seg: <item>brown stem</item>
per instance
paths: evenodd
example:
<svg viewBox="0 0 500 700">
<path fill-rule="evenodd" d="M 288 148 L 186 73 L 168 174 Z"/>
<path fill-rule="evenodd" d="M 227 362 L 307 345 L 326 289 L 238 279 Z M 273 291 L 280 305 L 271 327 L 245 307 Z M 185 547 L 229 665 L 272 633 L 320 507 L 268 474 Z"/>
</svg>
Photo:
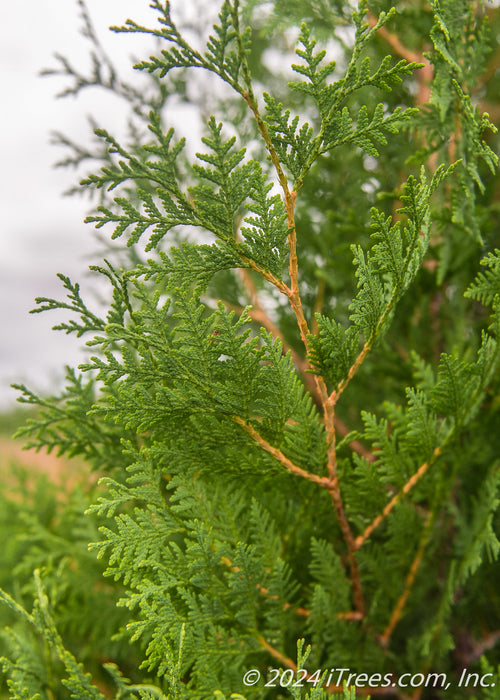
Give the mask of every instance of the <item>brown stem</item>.
<svg viewBox="0 0 500 700">
<path fill-rule="evenodd" d="M 290 254 L 289 255 L 289 266 L 290 288 L 289 300 L 296 317 L 302 341 L 307 353 L 309 349 L 309 340 L 308 342 L 309 328 L 304 313 L 299 291 L 298 278 L 297 239 L 295 225 L 295 206 L 297 191 L 293 191 L 287 195 L 285 192 L 285 203 L 287 214 L 289 231 L 288 238 Z"/>
<path fill-rule="evenodd" d="M 496 73 L 500 65 L 500 47 L 497 47 L 488 64 L 485 71 L 482 76 L 480 76 L 479 82 L 476 88 L 476 92 L 485 86 Z"/>
<path fill-rule="evenodd" d="M 362 364 L 371 348 L 371 344 L 365 342 L 364 346 L 353 364 L 350 368 L 346 378 L 340 383 L 335 391 L 330 395 L 330 399 L 333 405 L 335 405 L 343 392 Z"/>
<path fill-rule="evenodd" d="M 262 310 L 259 298 L 257 289 L 253 280 L 247 268 L 239 268 L 238 272 L 239 272 L 241 279 L 250 299 L 250 302 L 254 309 Z"/>
<path fill-rule="evenodd" d="M 308 362 L 300 357 L 300 355 L 290 346 L 286 342 L 283 335 L 278 327 L 273 322 L 265 311 L 260 303 L 258 292 L 247 268 L 241 268 L 240 273 L 245 287 L 248 293 L 253 309 L 252 318 L 257 320 L 275 336 L 281 340 L 284 350 L 291 352 L 294 363 L 303 375 L 309 389 L 318 405 L 322 407 L 322 398 L 319 392 L 319 388 L 314 376 L 307 372 L 310 368 Z M 287 295 L 290 299 L 291 292 L 288 288 Z"/>
<path fill-rule="evenodd" d="M 336 480 L 337 476 L 336 442 L 335 419 L 334 405 L 329 401 L 327 400 L 324 407 L 325 425 L 328 448 L 328 467 L 329 477 L 331 481 Z"/>
<path fill-rule="evenodd" d="M 429 513 L 425 522 L 420 544 L 405 581 L 404 588 L 402 593 L 397 602 L 390 619 L 380 639 L 381 644 L 385 647 L 387 646 L 394 630 L 401 617 L 412 588 L 418 571 L 430 536 L 432 519 L 432 513 Z"/>
<path fill-rule="evenodd" d="M 322 377 L 315 376 L 314 381 L 322 403 L 328 443 L 328 479 L 319 477 L 293 464 L 278 450 L 265 441 L 254 429 L 239 418 L 235 419 L 262 447 L 282 463 L 290 472 L 317 483 L 330 490 L 338 521 L 348 549 L 348 556 L 352 579 L 353 596 L 357 611 L 364 616 L 365 608 L 359 571 L 355 557 L 354 538 L 346 517 L 336 476 L 336 466 L 335 402 L 329 397 L 325 381 Z M 244 67 L 247 71 L 246 80 L 248 88 L 242 95 L 255 117 L 260 134 L 263 138 L 283 191 L 288 223 L 289 263 L 290 286 L 282 285 L 295 314 L 301 337 L 307 355 L 309 351 L 309 331 L 301 300 L 298 282 L 297 238 L 295 224 L 295 207 L 297 192 L 289 189 L 288 181 L 274 147 L 266 124 L 259 111 L 256 99 L 252 91 L 248 67 L 244 60 Z"/>
<path fill-rule="evenodd" d="M 309 617 L 311 610 L 300 606 L 297 607 L 286 601 L 283 606 L 284 610 L 292 609 L 295 614 L 302 617 Z M 347 611 L 343 612 L 337 613 L 337 618 L 352 621 L 360 621 L 362 617 L 357 611 Z M 279 596 L 275 594 L 270 594 L 270 590 L 258 583 L 255 588 L 265 597 L 270 600 L 277 600 Z M 232 571 L 236 573 L 240 571 L 240 567 L 233 565 L 230 559 L 225 556 L 221 556 L 221 562 L 223 563 Z"/>
<path fill-rule="evenodd" d="M 304 469 L 296 465 L 283 454 L 280 450 L 269 443 L 255 430 L 253 426 L 238 416 L 232 416 L 233 421 L 242 427 L 264 450 L 270 454 L 284 466 L 290 473 L 315 483 L 328 490 L 332 488 L 332 483 L 328 478 L 319 476 Z"/>
<path fill-rule="evenodd" d="M 355 554 L 356 549 L 354 537 L 346 516 L 337 481 L 335 478 L 335 488 L 329 489 L 341 531 L 348 550 L 347 555 L 351 577 L 351 581 L 354 606 L 361 617 L 365 616 L 366 610 L 359 569 Z"/>
<path fill-rule="evenodd" d="M 296 674 L 297 670 L 297 666 L 294 661 L 280 652 L 274 647 L 265 640 L 266 639 L 259 634 L 258 639 L 259 644 L 274 658 L 281 663 L 284 667 L 292 669 Z"/>
<path fill-rule="evenodd" d="M 495 630 L 497 631 L 489 633 L 479 641 L 472 641 L 471 648 L 469 652 L 464 659 L 464 665 L 467 666 L 477 661 L 488 651 L 494 648 L 500 640 L 500 630 Z"/>
<path fill-rule="evenodd" d="M 296 674 L 298 670 L 296 663 L 293 660 L 286 656 L 270 644 L 263 636 L 259 635 L 257 638 L 260 645 L 275 659 L 284 667 L 291 669 Z M 393 688 L 357 688 L 357 693 L 360 695 L 384 695 L 388 693 L 395 694 Z M 343 686 L 332 684 L 330 684 L 326 689 L 328 693 L 343 692 Z M 303 679 L 313 679 L 313 675 L 306 673 Z"/>
<path fill-rule="evenodd" d="M 384 26 L 378 28 L 378 33 L 396 54 L 410 63 L 422 63 L 425 65 L 417 75 L 417 79 L 419 84 L 419 91 L 416 100 L 416 104 L 423 105 L 429 101 L 433 74 L 433 68 L 431 63 L 424 57 L 423 53 L 413 51 L 405 46 L 397 35 L 391 32 Z M 370 27 L 376 26 L 378 20 L 372 13 L 368 13 L 367 19 Z"/>
<path fill-rule="evenodd" d="M 250 266 L 253 270 L 257 272 L 268 281 L 272 283 L 279 291 L 288 297 L 290 297 L 290 290 L 288 286 L 283 282 L 277 278 L 271 273 L 267 271 L 262 268 L 250 258 L 246 258 L 242 254 L 241 259 Z"/>
<path fill-rule="evenodd" d="M 360 615 L 365 616 L 365 606 L 359 570 L 355 556 L 356 542 L 346 516 L 341 496 L 337 478 L 322 477 L 307 471 L 291 462 L 280 450 L 269 443 L 256 431 L 254 427 L 238 416 L 233 416 L 232 419 L 239 425 L 266 451 L 278 460 L 290 473 L 317 484 L 326 489 L 330 492 L 332 500 L 342 534 L 348 550 L 348 559 L 351 576 L 354 603 L 357 611 Z"/>
<path fill-rule="evenodd" d="M 268 152 L 277 174 L 280 185 L 283 191 L 289 230 L 288 239 L 290 252 L 289 257 L 289 265 L 290 287 L 283 285 L 286 289 L 286 293 L 296 316 L 302 340 L 307 350 L 308 342 L 307 337 L 309 332 L 302 306 L 298 285 L 298 262 L 296 248 L 295 209 L 296 191 L 290 191 L 287 179 L 273 144 L 266 124 L 260 113 L 255 97 L 250 90 L 241 93 L 254 115 L 260 133 L 264 140 Z"/>
<path fill-rule="evenodd" d="M 336 441 L 334 404 L 328 399 L 325 403 L 325 426 L 327 431 L 328 449 L 328 465 L 329 479 L 331 484 L 330 493 L 337 518 L 347 550 L 347 555 L 350 571 L 354 605 L 358 613 L 364 617 L 366 610 L 359 569 L 355 554 L 356 549 L 354 536 L 348 521 L 345 511 L 338 481 L 337 474 Z"/>
<path fill-rule="evenodd" d="M 345 512 L 337 476 L 336 438 L 335 423 L 335 405 L 330 396 L 325 398 L 323 403 L 324 407 L 325 428 L 327 433 L 328 455 L 328 467 L 329 481 L 331 485 L 329 489 L 339 525 L 348 551 L 348 557 L 354 605 L 360 615 L 364 616 L 366 610 L 360 574 L 355 554 L 356 549 L 354 537 Z"/>
<path fill-rule="evenodd" d="M 399 502 L 418 482 L 442 452 L 442 448 L 438 446 L 434 449 L 432 457 L 427 462 L 423 463 L 415 473 L 406 483 L 403 487 L 387 504 L 381 514 L 377 516 L 361 535 L 358 536 L 355 541 L 355 550 L 359 549 L 371 535 L 374 530 L 385 520 Z"/>
<path fill-rule="evenodd" d="M 422 57 L 420 54 L 409 49 L 401 42 L 398 36 L 392 33 L 384 26 L 383 26 L 378 29 L 378 34 L 385 40 L 395 53 L 409 62 L 409 63 L 414 62 L 418 63 L 422 61 Z M 379 21 L 377 19 L 370 11 L 366 17 L 371 28 L 375 27 Z"/>
<path fill-rule="evenodd" d="M 282 167 L 278 156 L 272 144 L 271 138 L 266 124 L 260 113 L 255 97 L 250 90 L 244 91 L 242 95 L 254 115 L 257 125 L 259 131 L 264 140 L 265 144 L 278 177 L 278 179 L 282 188 L 286 199 L 290 198 L 290 193 L 288 185 L 288 181 Z"/>
</svg>

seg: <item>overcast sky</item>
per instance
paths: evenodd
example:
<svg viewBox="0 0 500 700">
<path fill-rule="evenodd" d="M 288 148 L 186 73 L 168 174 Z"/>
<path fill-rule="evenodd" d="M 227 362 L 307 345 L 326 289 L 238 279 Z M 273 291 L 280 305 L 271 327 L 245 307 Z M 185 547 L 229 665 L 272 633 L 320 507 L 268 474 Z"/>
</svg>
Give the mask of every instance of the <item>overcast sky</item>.
<svg viewBox="0 0 500 700">
<path fill-rule="evenodd" d="M 2 84 L 0 194 L 0 410 L 15 402 L 16 393 L 8 387 L 11 382 L 26 382 L 31 387 L 44 391 L 49 390 L 61 378 L 64 364 L 76 365 L 84 357 L 78 349 L 82 342 L 50 329 L 59 319 L 56 312 L 28 315 L 36 296 L 63 296 L 55 273 L 62 272 L 77 280 L 82 279 L 88 264 L 100 262 L 93 254 L 97 248 L 92 226 L 81 223 L 89 208 L 88 200 L 77 198 L 64 198 L 61 193 L 75 183 L 70 171 L 53 168 L 53 164 L 65 153 L 49 143 L 51 131 L 61 131 L 75 140 L 88 138 L 87 114 L 93 114 L 109 128 L 110 121 L 119 127 L 120 115 L 116 108 L 100 94 L 88 92 L 83 100 L 70 98 L 58 100 L 54 97 L 68 82 L 58 77 L 40 77 L 40 70 L 56 66 L 53 56 L 56 51 L 70 58 L 74 65 L 86 67 L 88 58 L 88 45 L 80 34 L 79 8 L 75 0 L 26 0 L 22 2 L 3 2 L 0 29 L 0 76 Z M 152 26 L 156 15 L 149 8 L 148 0 L 88 0 L 87 4 L 100 39 L 117 64 L 127 71 L 131 64 L 130 55 L 142 56 L 150 42 L 146 37 L 110 33 L 107 28 L 113 24 L 121 24 L 129 17 Z"/>
</svg>

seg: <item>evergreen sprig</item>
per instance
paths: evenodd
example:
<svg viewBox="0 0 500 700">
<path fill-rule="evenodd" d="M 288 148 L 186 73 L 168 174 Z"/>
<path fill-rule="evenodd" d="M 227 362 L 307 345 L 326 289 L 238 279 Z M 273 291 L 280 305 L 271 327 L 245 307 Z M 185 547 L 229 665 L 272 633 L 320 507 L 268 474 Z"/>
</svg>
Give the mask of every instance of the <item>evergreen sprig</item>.
<svg viewBox="0 0 500 700">
<path fill-rule="evenodd" d="M 465 296 L 475 299 L 486 305 L 495 304 L 500 297 L 500 251 L 496 248 L 495 251 L 490 253 L 480 261 L 481 265 L 488 269 L 484 272 L 479 273 L 469 289 L 465 292 Z"/>
<path fill-rule="evenodd" d="M 224 0 L 219 15 L 219 23 L 214 25 L 214 34 L 209 37 L 206 52 L 203 54 L 191 47 L 173 21 L 168 0 L 163 4 L 158 0 L 153 0 L 152 6 L 159 14 L 158 20 L 161 25 L 160 29 L 150 29 L 128 20 L 124 27 L 113 27 L 114 31 L 152 34 L 166 40 L 173 47 L 161 50 L 161 57 L 151 57 L 149 61 L 143 61 L 137 64 L 136 68 L 150 72 L 157 72 L 162 78 L 175 68 L 202 68 L 215 73 L 223 80 L 239 91 L 243 91 L 239 82 L 241 76 L 242 58 L 240 46 L 248 47 L 250 38 L 250 30 L 239 35 L 238 8 L 238 0 Z"/>
<path fill-rule="evenodd" d="M 271 96 L 265 92 L 266 111 L 265 117 L 273 145 L 282 162 L 291 172 L 297 189 L 302 186 L 303 179 L 316 159 L 339 145 L 353 143 L 375 158 L 379 155 L 374 143 L 388 144 L 382 130 L 397 134 L 401 125 L 417 113 L 415 109 L 397 107 L 392 114 L 384 115 L 384 104 L 378 104 L 370 120 L 366 106 L 362 106 L 355 120 L 351 117 L 347 106 L 343 106 L 348 97 L 362 88 L 372 86 L 388 92 L 423 65 L 403 60 L 392 66 L 392 56 L 386 56 L 375 71 L 371 72 L 371 59 L 367 55 L 358 66 L 358 60 L 363 48 L 373 37 L 376 31 L 391 18 L 392 12 L 381 14 L 375 27 L 369 30 L 363 19 L 368 5 L 361 3 L 358 12 L 353 15 L 356 26 L 356 35 L 354 48 L 345 78 L 326 83 L 327 78 L 335 72 L 336 61 L 321 64 L 326 55 L 325 49 L 314 54 L 316 42 L 311 36 L 310 30 L 306 24 L 302 24 L 298 42 L 304 47 L 295 51 L 306 65 L 292 64 L 292 69 L 308 80 L 288 82 L 290 88 L 312 98 L 316 104 L 321 122 L 319 133 L 315 136 L 313 127 L 306 122 L 299 127 L 299 115 L 294 116 Z"/>
<path fill-rule="evenodd" d="M 78 337 L 90 332 L 96 332 L 102 330 L 104 326 L 104 322 L 90 310 L 82 299 L 80 293 L 80 285 L 77 283 L 73 284 L 69 278 L 61 273 L 57 275 L 62 282 L 64 287 L 68 292 L 67 297 L 69 302 L 62 302 L 51 298 L 41 297 L 37 297 L 34 302 L 40 305 L 29 313 L 40 313 L 47 310 L 62 309 L 66 309 L 79 315 L 81 320 L 79 324 L 72 319 L 66 323 L 64 322 L 53 327 L 53 330 L 64 330 L 67 334 L 75 332 Z"/>
</svg>

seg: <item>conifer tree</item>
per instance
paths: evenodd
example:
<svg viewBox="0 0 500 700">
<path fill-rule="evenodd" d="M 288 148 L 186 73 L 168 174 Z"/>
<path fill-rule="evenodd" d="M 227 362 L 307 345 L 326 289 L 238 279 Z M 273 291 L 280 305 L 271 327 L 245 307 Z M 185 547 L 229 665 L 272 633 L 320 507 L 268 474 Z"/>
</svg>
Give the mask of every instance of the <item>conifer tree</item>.
<svg viewBox="0 0 500 700">
<path fill-rule="evenodd" d="M 151 27 L 129 20 L 116 32 L 152 35 L 156 52 L 134 66 L 149 82 L 140 89 L 122 80 L 100 45 L 82 0 L 85 34 L 91 43 L 93 74 L 86 76 L 61 57 L 57 71 L 70 78 L 69 95 L 93 87 L 114 92 L 131 111 L 129 141 L 97 127 L 95 152 L 58 136 L 70 151 L 66 165 L 98 161 L 80 184 L 98 200 L 87 221 L 127 245 L 90 268 L 110 289 L 107 309 L 95 309 L 76 283 L 61 273 L 65 299 L 37 298 L 35 311 L 71 312 L 55 328 L 82 338 L 91 350 L 89 361 L 68 373 L 62 395 L 46 398 L 19 384 L 20 400 L 40 409 L 19 432 L 31 447 L 83 458 L 101 481 L 60 504 L 46 483 L 35 502 L 2 498 L 1 518 L 16 537 L 3 567 L 14 567 L 14 578 L 3 576 L 5 697 L 28 700 L 104 697 L 182 700 L 355 697 L 436 698 L 498 698 L 500 625 L 498 541 L 500 266 L 496 129 L 487 112 L 498 113 L 498 57 L 492 37 L 500 30 L 499 10 L 468 0 L 330 2 L 224 0 L 204 46 L 182 22 L 176 1 L 153 0 Z M 192 99 L 188 88 L 200 73 L 223 87 L 200 95 L 202 111 L 208 111 L 200 150 L 193 159 L 168 121 L 172 98 Z M 272 70 L 269 37 L 275 51 L 288 58 L 290 36 L 296 45 L 289 73 Z M 19 510 L 27 537 L 20 540 L 11 516 Z M 460 684 L 464 667 L 470 675 L 466 692 Z"/>
</svg>

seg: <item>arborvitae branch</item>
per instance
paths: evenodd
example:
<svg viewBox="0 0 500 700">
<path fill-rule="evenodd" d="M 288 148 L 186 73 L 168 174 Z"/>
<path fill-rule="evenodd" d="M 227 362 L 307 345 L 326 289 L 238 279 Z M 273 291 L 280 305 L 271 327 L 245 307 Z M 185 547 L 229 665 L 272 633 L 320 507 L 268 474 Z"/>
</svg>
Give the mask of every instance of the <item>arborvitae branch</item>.
<svg viewBox="0 0 500 700">
<path fill-rule="evenodd" d="M 369 538 L 374 530 L 385 520 L 392 511 L 395 506 L 402 500 L 419 481 L 442 453 L 442 447 L 435 447 L 432 458 L 420 466 L 412 477 L 408 480 L 404 486 L 386 505 L 382 513 L 375 518 L 366 528 L 363 533 L 356 538 L 355 543 L 355 549 L 359 550 Z"/>
</svg>

